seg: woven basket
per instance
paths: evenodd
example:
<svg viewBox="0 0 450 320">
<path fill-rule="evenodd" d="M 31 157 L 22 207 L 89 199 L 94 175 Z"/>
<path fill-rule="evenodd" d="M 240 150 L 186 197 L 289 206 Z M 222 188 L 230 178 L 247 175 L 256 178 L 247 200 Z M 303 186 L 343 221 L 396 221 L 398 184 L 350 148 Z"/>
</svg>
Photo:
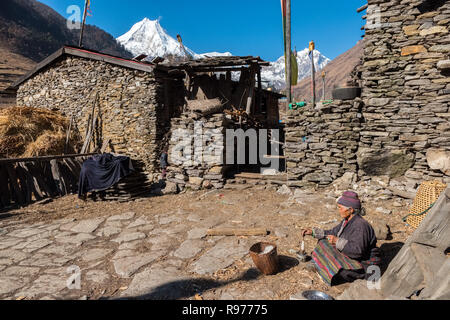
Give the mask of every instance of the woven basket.
<svg viewBox="0 0 450 320">
<path fill-rule="evenodd" d="M 418 191 L 415 199 L 413 205 L 410 210 L 409 215 L 406 220 L 407 223 L 414 228 L 417 229 L 421 223 L 425 218 L 430 208 L 438 199 L 441 193 L 446 189 L 447 185 L 439 181 L 428 181 L 421 184 Z"/>
<path fill-rule="evenodd" d="M 250 255 L 257 268 L 265 275 L 273 275 L 277 273 L 279 268 L 279 260 L 277 252 L 277 245 L 265 242 L 261 242 L 252 246 L 250 250 Z M 272 246 L 273 248 L 271 251 L 265 254 L 262 253 L 268 246 Z"/>
</svg>

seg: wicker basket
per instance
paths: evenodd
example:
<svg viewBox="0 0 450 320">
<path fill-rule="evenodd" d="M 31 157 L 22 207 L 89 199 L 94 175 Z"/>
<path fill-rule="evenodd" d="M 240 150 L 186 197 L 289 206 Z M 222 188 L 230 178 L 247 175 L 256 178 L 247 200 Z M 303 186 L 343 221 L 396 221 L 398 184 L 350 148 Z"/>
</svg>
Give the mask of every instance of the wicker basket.
<svg viewBox="0 0 450 320">
<path fill-rule="evenodd" d="M 447 185 L 439 181 L 428 181 L 421 184 L 418 191 L 415 199 L 413 205 L 410 210 L 409 215 L 406 219 L 406 222 L 412 227 L 417 229 L 421 223 L 425 218 L 428 212 L 431 207 L 438 199 L 441 193 L 446 189 Z"/>
</svg>

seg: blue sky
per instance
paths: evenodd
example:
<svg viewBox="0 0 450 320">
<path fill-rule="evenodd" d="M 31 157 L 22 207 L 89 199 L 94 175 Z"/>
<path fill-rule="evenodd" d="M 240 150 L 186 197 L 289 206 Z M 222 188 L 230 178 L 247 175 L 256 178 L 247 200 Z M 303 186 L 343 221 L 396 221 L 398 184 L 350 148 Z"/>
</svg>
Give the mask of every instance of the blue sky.
<svg viewBox="0 0 450 320">
<path fill-rule="evenodd" d="M 184 44 L 197 53 L 216 51 L 222 52 L 229 51 L 235 55 L 255 55 L 269 61 L 277 60 L 283 53 L 282 21 L 280 0 L 139 0 L 91 0 L 92 17 L 87 17 L 87 23 L 95 25 L 117 37 L 128 31 L 132 25 L 146 17 L 153 20 L 161 18 L 161 24 L 172 37 L 181 34 Z M 292 0 L 292 46 L 300 50 L 308 46 L 309 41 L 314 40 L 316 44 L 316 49 L 332 60 L 355 45 L 363 33 L 360 29 L 364 22 L 361 18 L 363 14 L 356 13 L 356 9 L 365 4 L 367 0 Z M 84 6 L 84 0 L 39 0 L 54 9 L 66 18 L 70 17 L 66 12 L 68 6 L 75 5 Z"/>
</svg>

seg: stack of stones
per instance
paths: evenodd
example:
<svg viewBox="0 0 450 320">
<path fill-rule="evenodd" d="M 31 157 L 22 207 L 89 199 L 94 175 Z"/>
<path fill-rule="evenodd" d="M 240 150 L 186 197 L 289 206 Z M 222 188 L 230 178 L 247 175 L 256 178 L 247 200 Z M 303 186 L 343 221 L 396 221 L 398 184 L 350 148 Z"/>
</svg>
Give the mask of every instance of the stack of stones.
<svg viewBox="0 0 450 320">
<path fill-rule="evenodd" d="M 328 185 L 345 173 L 357 171 L 357 161 L 356 157 L 360 135 L 361 101 L 358 99 L 353 101 L 336 101 L 332 104 L 323 106 L 319 104 L 316 108 L 309 106 L 297 111 L 289 111 L 286 120 L 286 140 L 285 153 L 287 161 L 288 185 L 293 187 L 322 186 Z"/>
<path fill-rule="evenodd" d="M 172 118 L 171 127 L 172 136 L 170 141 L 169 156 L 169 164 L 167 181 L 176 184 L 179 191 L 181 191 L 185 188 L 189 188 L 193 190 L 208 189 L 223 189 L 225 182 L 225 177 L 226 167 L 224 166 L 225 152 L 225 137 L 226 129 L 231 127 L 233 123 L 222 113 L 210 115 L 206 117 L 196 114 L 185 112 L 178 118 Z M 181 154 L 181 150 L 184 150 L 184 155 Z"/>
<path fill-rule="evenodd" d="M 164 132 L 160 127 L 168 127 L 167 123 L 160 121 L 167 109 L 164 104 L 164 80 L 154 72 L 147 72 L 130 69 L 98 61 L 85 59 L 77 57 L 66 57 L 66 58 L 28 80 L 19 88 L 17 95 L 17 105 L 31 106 L 58 110 L 68 117 L 74 116 L 76 124 L 81 134 L 84 135 L 88 118 L 92 111 L 97 91 L 100 102 L 96 114 L 100 113 L 98 120 L 98 128 L 95 135 L 100 135 L 101 141 L 95 141 L 96 145 L 101 144 L 110 139 L 111 151 L 128 156 L 133 159 L 143 161 L 150 180 L 154 180 L 151 175 L 158 167 L 160 139 Z"/>
<path fill-rule="evenodd" d="M 287 123 L 287 140 L 286 151 L 289 179 L 292 186 L 328 185 L 345 171 L 357 173 L 359 178 L 370 183 L 381 176 L 392 187 L 413 191 L 423 181 L 436 179 L 450 183 L 450 32 L 450 1 L 441 0 L 368 0 L 367 19 L 364 54 L 361 65 L 357 67 L 358 82 L 362 87 L 362 98 L 345 102 L 338 102 L 331 106 L 331 113 L 307 108 L 297 115 L 289 115 Z M 345 105 L 352 113 L 339 115 Z M 344 151 L 338 148 L 343 145 L 349 146 Z"/>
<path fill-rule="evenodd" d="M 358 156 L 360 177 L 385 174 L 391 177 L 403 176 L 418 182 L 439 178 L 450 182 L 450 178 L 441 171 L 431 169 L 427 160 L 427 150 L 436 149 L 449 155 L 450 148 L 450 37 L 449 33 L 450 15 L 450 2 L 439 0 L 428 1 L 420 0 L 369 0 L 368 4 L 364 59 L 362 67 L 363 101 L 365 105 L 363 112 L 364 123 L 361 132 Z"/>
</svg>

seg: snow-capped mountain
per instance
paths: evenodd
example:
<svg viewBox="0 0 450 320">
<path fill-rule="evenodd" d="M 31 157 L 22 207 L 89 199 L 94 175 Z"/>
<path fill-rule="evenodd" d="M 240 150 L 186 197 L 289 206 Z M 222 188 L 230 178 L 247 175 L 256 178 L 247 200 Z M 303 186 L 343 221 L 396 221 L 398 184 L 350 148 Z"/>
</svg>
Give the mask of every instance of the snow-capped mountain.
<svg viewBox="0 0 450 320">
<path fill-rule="evenodd" d="M 265 86 L 267 86 L 280 90 L 284 89 L 286 85 L 285 76 L 285 57 L 281 56 L 276 62 L 272 62 L 270 67 L 263 67 L 261 74 L 262 80 L 265 81 Z M 309 55 L 309 49 L 308 48 L 297 52 L 297 58 L 299 74 L 299 81 L 311 75 L 311 61 Z M 331 60 L 324 56 L 317 50 L 314 51 L 314 56 L 316 72 L 324 68 Z"/>
<path fill-rule="evenodd" d="M 186 46 L 183 48 L 177 40 L 169 35 L 160 24 L 159 20 L 151 20 L 146 18 L 137 23 L 126 33 L 116 40 L 135 56 L 143 54 L 148 55 L 148 60 L 157 57 L 162 57 L 173 56 L 191 59 L 199 59 L 207 57 L 228 56 L 233 56 L 230 52 L 223 53 L 215 52 L 197 54 Z M 275 62 L 271 63 L 271 66 L 263 68 L 261 74 L 264 87 L 271 87 L 277 90 L 282 90 L 285 86 L 285 59 L 283 55 Z M 308 49 L 297 52 L 297 58 L 299 69 L 299 81 L 309 76 L 311 72 L 311 66 Z M 315 50 L 315 59 L 316 71 L 323 69 L 331 60 L 321 54 L 319 51 Z M 233 79 L 239 79 L 238 73 L 233 72 Z"/>
<path fill-rule="evenodd" d="M 171 55 L 179 57 L 184 57 L 198 59 L 206 57 L 225 56 L 231 56 L 232 54 L 228 52 L 224 53 L 212 52 L 210 53 L 198 54 L 191 50 L 186 46 L 182 47 L 179 42 L 168 34 L 161 25 L 158 20 L 151 20 L 146 18 L 135 24 L 128 32 L 116 39 L 121 44 L 134 55 L 137 56 L 141 54 L 145 54 L 149 56 L 149 58 L 164 57 Z"/>
</svg>

